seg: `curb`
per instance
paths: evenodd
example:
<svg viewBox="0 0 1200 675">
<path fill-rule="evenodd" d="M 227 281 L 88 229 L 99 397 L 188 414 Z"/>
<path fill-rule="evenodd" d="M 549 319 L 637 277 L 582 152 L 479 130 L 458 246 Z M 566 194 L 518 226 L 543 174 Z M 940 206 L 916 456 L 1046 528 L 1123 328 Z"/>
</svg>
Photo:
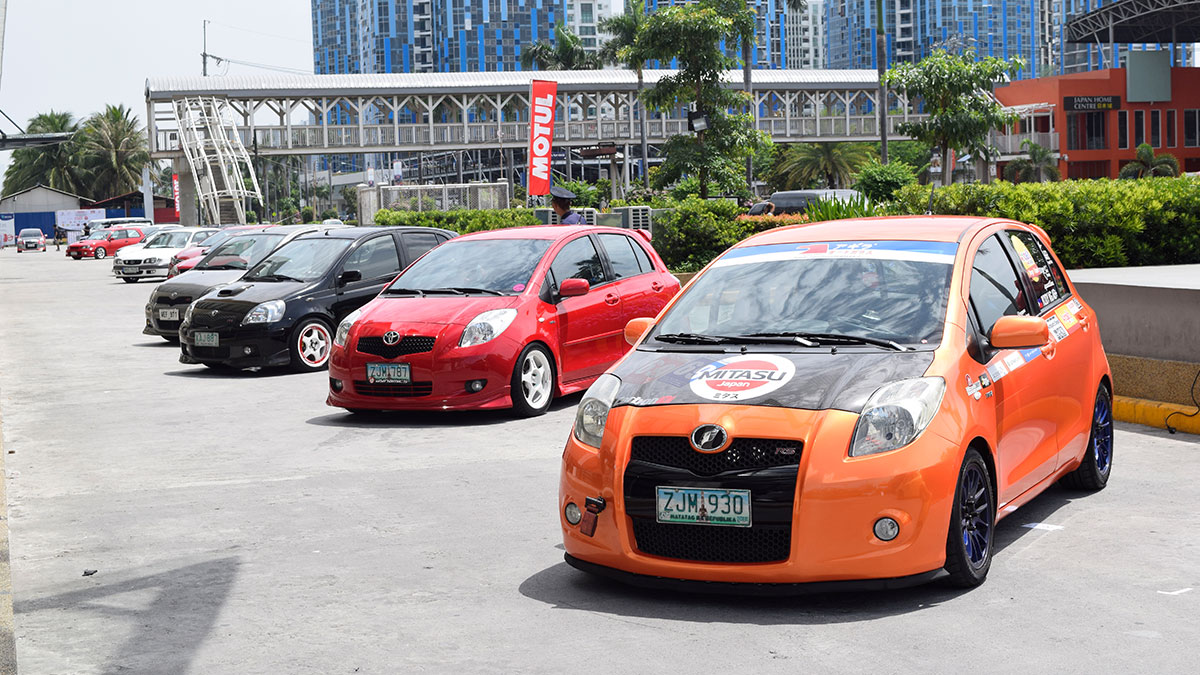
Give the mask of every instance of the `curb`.
<svg viewBox="0 0 1200 675">
<path fill-rule="evenodd" d="M 1171 417 L 1171 426 L 1178 431 L 1200 435 L 1200 415 L 1195 414 L 1198 408 L 1194 407 L 1118 395 L 1113 398 L 1113 416 L 1118 421 L 1135 423 L 1162 429 L 1166 429 L 1166 418 L 1174 413 L 1180 413 Z"/>
</svg>

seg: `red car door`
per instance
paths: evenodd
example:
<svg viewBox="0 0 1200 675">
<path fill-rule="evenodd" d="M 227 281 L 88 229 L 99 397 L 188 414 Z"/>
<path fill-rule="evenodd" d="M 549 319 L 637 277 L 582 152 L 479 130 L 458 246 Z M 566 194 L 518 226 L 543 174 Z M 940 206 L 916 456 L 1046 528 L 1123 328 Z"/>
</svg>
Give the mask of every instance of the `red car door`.
<svg viewBox="0 0 1200 675">
<path fill-rule="evenodd" d="M 583 296 L 558 298 L 556 318 L 562 366 L 560 382 L 567 383 L 598 376 L 623 354 L 624 316 L 622 312 L 620 291 L 607 275 L 599 253 L 591 236 L 584 234 L 568 241 L 559 249 L 550 266 L 550 280 L 557 298 L 557 290 L 562 281 L 571 278 L 586 279 L 590 285 L 590 291 Z"/>
<path fill-rule="evenodd" d="M 634 238 L 624 233 L 602 233 L 597 236 L 606 254 L 621 297 L 624 320 L 642 317 L 654 317 L 674 294 L 677 286 L 671 283 L 673 279 L 663 280 L 664 274 L 655 268 L 648 255 Z"/>
</svg>

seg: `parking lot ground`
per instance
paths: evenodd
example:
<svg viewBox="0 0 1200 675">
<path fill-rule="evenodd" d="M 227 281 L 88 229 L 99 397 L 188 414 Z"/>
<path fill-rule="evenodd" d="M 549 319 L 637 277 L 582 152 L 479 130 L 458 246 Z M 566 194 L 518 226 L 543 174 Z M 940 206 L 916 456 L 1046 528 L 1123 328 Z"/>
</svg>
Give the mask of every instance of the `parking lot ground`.
<svg viewBox="0 0 1200 675">
<path fill-rule="evenodd" d="M 502 413 L 392 415 L 365 421 L 324 406 L 325 374 L 219 373 L 177 363 L 178 348 L 140 333 L 151 284 L 122 284 L 110 275 L 110 263 L 4 251 L 0 253 L 0 392 L 9 516 L 17 657 L 23 673 L 462 673 L 964 672 L 1192 672 L 1200 617 L 1200 521 L 1194 502 L 1200 478 L 1200 441 L 1125 424 L 1117 427 L 1113 478 L 1107 490 L 1089 496 L 1055 487 L 997 526 L 998 551 L 986 584 L 969 592 L 933 585 L 889 592 L 750 599 L 645 592 L 586 576 L 563 563 L 555 504 L 560 456 L 579 397 L 559 402 L 546 416 L 520 421 Z"/>
</svg>

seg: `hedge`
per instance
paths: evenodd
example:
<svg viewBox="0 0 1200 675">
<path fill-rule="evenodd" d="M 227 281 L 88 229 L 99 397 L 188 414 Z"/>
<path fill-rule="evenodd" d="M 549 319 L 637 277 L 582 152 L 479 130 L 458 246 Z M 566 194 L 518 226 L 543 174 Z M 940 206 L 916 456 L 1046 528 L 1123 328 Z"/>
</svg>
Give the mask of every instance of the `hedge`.
<svg viewBox="0 0 1200 675">
<path fill-rule="evenodd" d="M 1147 178 L 1135 180 L 1074 180 L 1044 183 L 952 184 L 935 190 L 933 212 L 939 214 L 1003 217 L 1040 226 L 1049 234 L 1057 254 L 1068 268 L 1159 265 L 1200 263 L 1200 180 L 1190 177 L 1175 178 Z M 898 191 L 890 212 L 904 214 L 923 214 L 928 207 L 930 186 L 909 185 Z"/>
<path fill-rule="evenodd" d="M 686 273 L 697 271 L 718 255 L 741 240 L 754 234 L 783 226 L 804 222 L 803 217 L 791 216 L 743 216 L 741 207 L 729 200 L 703 200 L 692 196 L 677 204 L 675 209 L 655 217 L 653 245 L 672 271 Z"/>
<path fill-rule="evenodd" d="M 375 224 L 379 226 L 411 226 L 434 227 L 450 230 L 463 234 L 481 231 L 542 224 L 530 209 L 479 210 L 421 211 L 423 212 L 382 209 L 375 214 Z"/>
</svg>

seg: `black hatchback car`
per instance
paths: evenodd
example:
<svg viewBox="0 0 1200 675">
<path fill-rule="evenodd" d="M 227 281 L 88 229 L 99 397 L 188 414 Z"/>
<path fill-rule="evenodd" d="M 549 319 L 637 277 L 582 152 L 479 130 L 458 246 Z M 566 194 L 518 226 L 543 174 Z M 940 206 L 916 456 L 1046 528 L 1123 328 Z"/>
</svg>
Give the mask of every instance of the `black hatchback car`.
<svg viewBox="0 0 1200 675">
<path fill-rule="evenodd" d="M 300 373 L 326 368 L 332 344 L 333 330 L 343 317 L 366 303 L 411 262 L 435 246 L 457 235 L 451 231 L 420 227 L 385 228 L 357 227 L 326 230 L 301 236 L 277 248 L 234 283 L 206 293 L 188 306 L 179 329 L 182 363 L 201 363 L 209 367 L 242 369 L 250 367 L 289 366 Z"/>
</svg>

